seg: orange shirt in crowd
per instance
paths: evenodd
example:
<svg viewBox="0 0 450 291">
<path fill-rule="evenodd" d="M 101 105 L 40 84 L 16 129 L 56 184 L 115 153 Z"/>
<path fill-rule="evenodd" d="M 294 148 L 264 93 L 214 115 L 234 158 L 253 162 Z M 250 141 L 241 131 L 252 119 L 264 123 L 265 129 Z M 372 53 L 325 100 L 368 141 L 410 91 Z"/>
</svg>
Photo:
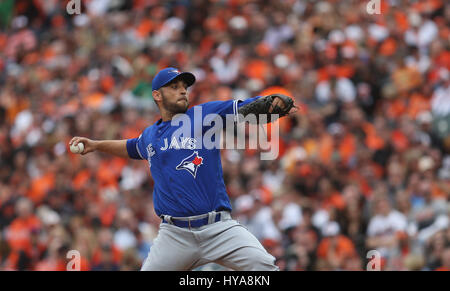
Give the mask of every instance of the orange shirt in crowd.
<svg viewBox="0 0 450 291">
<path fill-rule="evenodd" d="M 41 227 L 41 223 L 39 219 L 35 216 L 31 216 L 27 218 L 17 218 L 12 222 L 8 228 L 6 236 L 8 243 L 12 249 L 12 250 L 17 251 L 22 250 L 26 252 L 27 254 L 31 254 L 32 250 L 31 234 L 33 230 L 37 230 Z"/>
<path fill-rule="evenodd" d="M 47 258 L 49 259 L 45 259 L 37 263 L 34 270 L 37 271 L 65 271 L 66 269 L 66 265 L 64 261 L 60 259 L 53 259 Z"/>
<path fill-rule="evenodd" d="M 268 64 L 265 61 L 261 60 L 253 60 L 248 63 L 245 71 L 246 75 L 250 78 L 258 79 L 262 81 L 264 81 L 270 69 Z"/>
<path fill-rule="evenodd" d="M 350 239 L 343 235 L 338 235 L 336 239 L 337 239 L 337 242 L 335 246 L 335 250 L 334 250 L 337 256 L 342 259 L 348 257 L 353 256 L 356 252 L 355 247 L 353 243 Z M 331 246 L 331 242 L 332 238 L 326 237 L 324 238 L 323 238 L 318 247 L 317 252 L 317 256 L 320 258 L 325 259 Z"/>
<path fill-rule="evenodd" d="M 34 271 L 67 271 L 69 260 L 70 259 L 59 259 L 61 258 L 53 259 L 47 258 L 39 262 L 35 265 Z M 90 266 L 88 260 L 84 257 L 80 257 L 80 260 L 79 265 L 73 265 L 73 267 L 79 267 L 79 271 L 88 271 L 90 270 Z"/>
<path fill-rule="evenodd" d="M 345 206 L 345 202 L 342 196 L 339 192 L 333 192 L 329 197 L 325 198 L 322 202 L 322 208 L 327 209 L 333 207 L 337 209 L 342 210 Z"/>
<path fill-rule="evenodd" d="M 31 188 L 29 189 L 28 196 L 35 204 L 39 204 L 45 197 L 45 196 L 49 190 L 53 189 L 55 184 L 55 176 L 53 173 L 49 172 L 39 177 L 34 179 L 31 183 Z"/>
<path fill-rule="evenodd" d="M 344 163 L 348 163 L 349 159 L 355 154 L 357 141 L 354 135 L 350 133 L 347 133 L 341 142 L 339 146 L 339 152 Z"/>
</svg>

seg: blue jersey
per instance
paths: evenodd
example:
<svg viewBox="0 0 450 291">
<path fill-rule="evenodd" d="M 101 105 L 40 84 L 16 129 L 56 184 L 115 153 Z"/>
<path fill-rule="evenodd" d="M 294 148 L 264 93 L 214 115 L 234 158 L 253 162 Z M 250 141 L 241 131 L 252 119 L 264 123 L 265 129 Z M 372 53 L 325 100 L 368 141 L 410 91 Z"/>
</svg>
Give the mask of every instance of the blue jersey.
<svg viewBox="0 0 450 291">
<path fill-rule="evenodd" d="M 227 194 L 223 178 L 220 151 L 217 147 L 210 149 L 203 146 L 198 148 L 198 144 L 209 127 L 201 126 L 200 137 L 194 128 L 194 110 L 197 106 L 188 109 L 185 114 L 190 119 L 191 128 L 189 137 L 183 136 L 174 138 L 174 132 L 183 124 L 171 125 L 171 121 L 162 122 L 161 119 L 154 124 L 146 128 L 138 138 L 127 140 L 127 152 L 131 159 L 147 159 L 154 182 L 153 199 L 156 215 L 168 215 L 176 217 L 183 217 L 203 214 L 214 210 L 218 211 L 225 210 L 231 211 L 231 204 Z M 226 101 L 214 101 L 198 105 L 201 109 L 203 118 L 209 114 L 219 114 L 223 119 L 223 125 L 225 125 L 226 115 L 237 115 L 238 108 L 259 98 L 259 96 L 243 101 L 232 100 Z"/>
</svg>

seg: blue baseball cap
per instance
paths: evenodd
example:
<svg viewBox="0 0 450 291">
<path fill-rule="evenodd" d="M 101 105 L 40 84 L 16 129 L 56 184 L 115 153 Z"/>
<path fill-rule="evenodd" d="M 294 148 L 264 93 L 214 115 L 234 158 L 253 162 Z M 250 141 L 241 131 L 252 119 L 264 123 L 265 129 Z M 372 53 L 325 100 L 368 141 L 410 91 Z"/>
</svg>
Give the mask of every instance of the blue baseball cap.
<svg viewBox="0 0 450 291">
<path fill-rule="evenodd" d="M 157 90 L 166 85 L 176 78 L 180 78 L 185 81 L 188 86 L 188 87 L 195 83 L 195 77 L 192 73 L 188 72 L 181 72 L 177 69 L 172 67 L 168 67 L 158 72 L 156 76 L 153 78 L 152 83 L 152 90 Z"/>
</svg>

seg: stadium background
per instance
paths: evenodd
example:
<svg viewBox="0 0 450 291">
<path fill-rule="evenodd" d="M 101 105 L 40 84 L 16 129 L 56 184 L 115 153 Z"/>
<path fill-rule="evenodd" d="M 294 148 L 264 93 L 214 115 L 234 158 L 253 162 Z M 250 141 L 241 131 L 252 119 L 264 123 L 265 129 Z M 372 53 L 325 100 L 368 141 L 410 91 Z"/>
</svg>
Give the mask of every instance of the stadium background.
<svg viewBox="0 0 450 291">
<path fill-rule="evenodd" d="M 294 0 L 272 1 L 219 0 L 213 1 L 81 0 L 82 15 L 67 15 L 65 0 L 2 0 L 0 8 L 0 270 L 66 270 L 66 252 L 75 249 L 81 253 L 82 270 L 138 270 L 158 230 L 159 220 L 152 207 L 152 185 L 146 162 L 125 160 L 98 153 L 81 156 L 68 152 L 67 144 L 72 136 L 85 136 L 94 139 L 124 139 L 138 136 L 141 130 L 159 118 L 151 97 L 151 79 L 158 70 L 168 65 L 194 72 L 198 80 L 190 93 L 192 105 L 214 100 L 241 99 L 269 92 L 284 92 L 295 97 L 302 110 L 280 121 L 280 158 L 273 162 L 261 162 L 256 150 L 223 150 L 224 176 L 236 218 L 247 226 L 276 258 L 281 270 L 362 270 L 366 268 L 368 251 L 375 249 L 381 253 L 383 270 L 450 270 L 449 196 L 450 192 L 450 3 L 442 0 L 406 1 L 381 1 L 381 15 L 369 15 L 366 10 L 367 1 L 302 1 Z M 215 265 L 207 265 L 203 269 L 221 269 Z"/>
</svg>

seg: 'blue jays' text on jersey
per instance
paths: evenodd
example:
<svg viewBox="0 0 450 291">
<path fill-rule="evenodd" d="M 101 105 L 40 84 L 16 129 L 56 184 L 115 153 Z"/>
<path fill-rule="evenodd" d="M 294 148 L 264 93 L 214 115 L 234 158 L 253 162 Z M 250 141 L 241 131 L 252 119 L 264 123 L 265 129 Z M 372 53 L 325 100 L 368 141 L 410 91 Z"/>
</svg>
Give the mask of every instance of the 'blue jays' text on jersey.
<svg viewBox="0 0 450 291">
<path fill-rule="evenodd" d="M 168 215 L 176 217 L 182 217 L 198 215 L 213 211 L 227 210 L 231 211 L 231 205 L 226 190 L 223 177 L 220 153 L 220 149 L 216 147 L 212 149 L 196 146 L 205 131 L 203 126 L 199 136 L 194 131 L 194 110 L 196 106 L 188 109 L 185 114 L 191 121 L 191 135 L 187 137 L 182 136 L 173 140 L 173 135 L 179 126 L 172 126 L 170 121 L 163 122 L 161 120 L 146 128 L 141 135 L 137 138 L 127 140 L 127 150 L 130 158 L 148 160 L 152 176 L 155 182 L 153 196 L 155 211 L 157 215 Z M 202 118 L 209 114 L 217 114 L 224 118 L 224 126 L 226 115 L 237 115 L 238 108 L 259 98 L 259 96 L 242 101 L 235 100 L 221 101 L 213 101 L 199 105 L 202 111 Z"/>
</svg>

